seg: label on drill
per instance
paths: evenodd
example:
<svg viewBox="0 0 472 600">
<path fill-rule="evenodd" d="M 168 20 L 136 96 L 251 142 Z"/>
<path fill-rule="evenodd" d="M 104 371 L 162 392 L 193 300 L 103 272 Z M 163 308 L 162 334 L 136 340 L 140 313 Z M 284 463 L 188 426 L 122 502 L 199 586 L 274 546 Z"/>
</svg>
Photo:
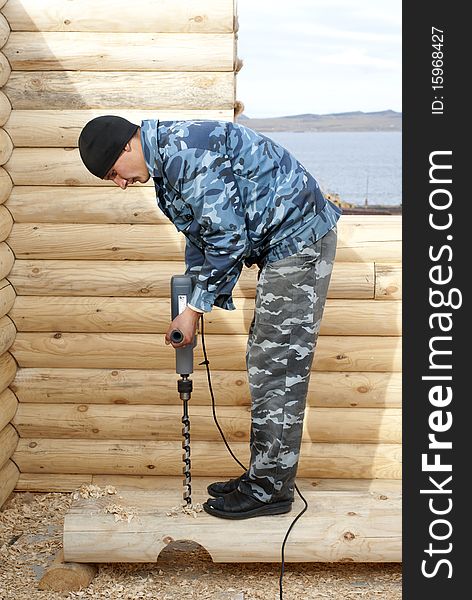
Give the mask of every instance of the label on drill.
<svg viewBox="0 0 472 600">
<path fill-rule="evenodd" d="M 187 306 L 187 295 L 183 294 L 185 295 L 179 295 L 178 298 L 178 310 L 179 314 L 183 312 Z"/>
</svg>

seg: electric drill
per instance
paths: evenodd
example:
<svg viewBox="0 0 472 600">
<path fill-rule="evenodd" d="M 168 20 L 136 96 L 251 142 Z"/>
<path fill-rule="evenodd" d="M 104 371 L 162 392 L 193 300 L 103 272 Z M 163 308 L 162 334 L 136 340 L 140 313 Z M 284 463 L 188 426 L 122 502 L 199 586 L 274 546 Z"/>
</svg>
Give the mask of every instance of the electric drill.
<svg viewBox="0 0 472 600">
<path fill-rule="evenodd" d="M 182 444 L 184 465 L 183 470 L 184 477 L 183 484 L 184 487 L 183 498 L 187 505 L 191 505 L 191 471 L 190 448 L 190 423 L 188 411 L 188 401 L 190 400 L 192 389 L 192 381 L 188 376 L 193 373 L 193 350 L 198 342 L 195 334 L 193 342 L 187 346 L 182 348 L 175 348 L 176 354 L 176 371 L 181 377 L 178 381 L 177 389 L 183 402 L 182 430 L 183 440 Z M 174 275 L 171 279 L 171 316 L 173 321 L 185 309 L 192 294 L 196 279 L 195 275 Z M 183 335 L 180 330 L 176 329 L 171 331 L 170 338 L 172 342 L 178 343 L 183 340 Z"/>
</svg>

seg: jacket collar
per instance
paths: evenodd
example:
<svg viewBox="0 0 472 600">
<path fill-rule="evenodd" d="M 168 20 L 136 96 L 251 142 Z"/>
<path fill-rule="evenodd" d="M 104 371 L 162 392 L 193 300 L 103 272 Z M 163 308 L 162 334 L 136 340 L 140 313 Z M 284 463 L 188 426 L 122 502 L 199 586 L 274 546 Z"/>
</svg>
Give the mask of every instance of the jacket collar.
<svg viewBox="0 0 472 600">
<path fill-rule="evenodd" d="M 163 169 L 162 165 L 163 161 L 162 152 L 159 145 L 159 120 L 149 119 L 141 121 L 141 142 L 144 156 L 148 171 L 152 177 L 163 178 Z"/>
</svg>

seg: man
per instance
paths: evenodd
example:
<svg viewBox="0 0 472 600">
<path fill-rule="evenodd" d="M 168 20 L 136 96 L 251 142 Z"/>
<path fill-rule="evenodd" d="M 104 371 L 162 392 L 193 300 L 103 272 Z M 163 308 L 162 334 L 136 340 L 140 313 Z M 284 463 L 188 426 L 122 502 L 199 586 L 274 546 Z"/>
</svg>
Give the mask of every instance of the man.
<svg viewBox="0 0 472 600">
<path fill-rule="evenodd" d="M 205 511 L 219 517 L 237 519 L 289 512 L 294 498 L 294 485 L 299 456 L 307 391 L 313 358 L 336 250 L 336 226 L 341 210 L 325 199 L 316 181 L 290 153 L 274 141 L 240 124 L 220 121 L 173 121 L 143 120 L 140 127 L 118 116 L 104 116 L 91 120 L 82 130 L 79 140 L 80 155 L 88 170 L 101 179 L 110 180 L 123 189 L 137 182 L 144 183 L 152 176 L 155 184 L 158 206 L 186 237 L 185 259 L 188 273 L 199 275 L 187 308 L 170 324 L 165 336 L 167 345 L 171 329 L 180 329 L 185 337 L 178 347 L 192 343 L 200 313 L 210 312 L 214 306 L 233 311 L 232 291 L 243 267 L 257 264 L 259 268 L 254 317 L 250 326 L 246 354 L 246 362 L 252 402 L 251 455 L 249 468 L 241 477 L 209 485 L 208 492 L 214 497 L 203 504 Z"/>
</svg>

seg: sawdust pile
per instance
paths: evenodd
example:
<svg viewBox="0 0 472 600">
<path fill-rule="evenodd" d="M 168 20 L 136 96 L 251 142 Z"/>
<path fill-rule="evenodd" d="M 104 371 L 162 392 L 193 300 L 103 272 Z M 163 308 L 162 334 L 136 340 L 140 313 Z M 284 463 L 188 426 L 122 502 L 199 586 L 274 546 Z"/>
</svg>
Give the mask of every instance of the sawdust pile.
<svg viewBox="0 0 472 600">
<path fill-rule="evenodd" d="M 117 490 L 114 486 L 108 485 L 103 488 L 93 484 L 82 484 L 77 490 L 72 493 L 72 499 L 77 500 L 79 497 L 85 499 L 95 499 L 117 494 Z M 138 515 L 138 511 L 136 507 L 125 507 L 115 502 L 105 505 L 103 512 L 109 514 L 113 514 L 115 522 L 120 521 L 124 521 L 129 522 Z M 122 495 L 117 498 L 123 499 Z"/>
<path fill-rule="evenodd" d="M 186 514 L 195 518 L 197 518 L 197 513 L 203 512 L 203 507 L 201 503 L 197 503 L 195 504 L 189 504 L 191 505 L 184 504 L 172 507 L 169 512 L 166 512 L 167 516 L 176 516 L 182 513 Z"/>
<path fill-rule="evenodd" d="M 72 499 L 71 494 L 14 492 L 0 511 L 0 600 L 58 600 L 62 598 L 88 600 L 237 600 L 279 600 L 278 581 L 281 566 L 277 563 L 213 563 L 206 550 L 192 542 L 176 541 L 162 550 L 157 563 L 133 563 L 99 564 L 99 573 L 85 590 L 63 593 L 37 590 L 37 584 L 45 569 L 52 561 L 53 556 L 62 546 L 63 519 Z M 401 565 L 396 563 L 286 563 L 284 579 L 284 600 L 401 600 Z"/>
<path fill-rule="evenodd" d="M 82 484 L 77 490 L 72 493 L 72 498 L 77 499 L 80 497 L 85 499 L 90 498 L 98 498 L 110 495 L 117 494 L 117 491 L 115 487 L 110 485 L 105 486 L 105 488 L 100 488 L 99 486 L 91 484 Z"/>
</svg>

